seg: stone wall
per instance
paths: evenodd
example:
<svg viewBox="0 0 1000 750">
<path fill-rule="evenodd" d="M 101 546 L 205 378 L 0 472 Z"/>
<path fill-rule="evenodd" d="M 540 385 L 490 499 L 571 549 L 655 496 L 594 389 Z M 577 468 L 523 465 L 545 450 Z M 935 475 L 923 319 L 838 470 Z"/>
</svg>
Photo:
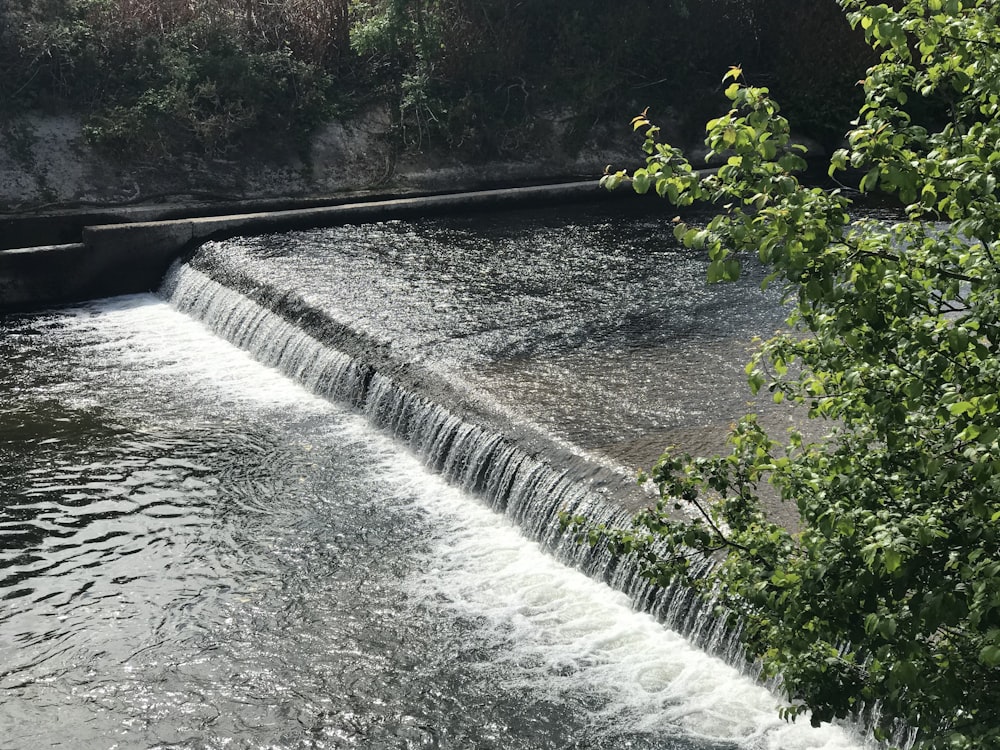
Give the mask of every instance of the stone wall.
<svg viewBox="0 0 1000 750">
<path fill-rule="evenodd" d="M 0 214 L 21 214 L 99 206 L 191 201 L 224 201 L 335 196 L 356 193 L 407 193 L 466 189 L 599 177 L 607 163 L 627 168 L 642 160 L 637 139 L 626 122 L 596 125 L 581 146 L 571 151 L 562 145 L 561 124 L 566 118 L 553 113 L 544 123 L 548 137 L 523 158 L 477 162 L 456 151 L 441 149 L 420 153 L 397 153 L 391 137 L 389 116 L 384 110 L 373 109 L 347 122 L 330 122 L 313 135 L 310 142 L 298 150 L 276 144 L 271 150 L 258 147 L 215 157 L 180 153 L 169 159 L 122 158 L 95 150 L 85 139 L 81 119 L 71 114 L 49 115 L 29 114 L 0 123 Z"/>
</svg>

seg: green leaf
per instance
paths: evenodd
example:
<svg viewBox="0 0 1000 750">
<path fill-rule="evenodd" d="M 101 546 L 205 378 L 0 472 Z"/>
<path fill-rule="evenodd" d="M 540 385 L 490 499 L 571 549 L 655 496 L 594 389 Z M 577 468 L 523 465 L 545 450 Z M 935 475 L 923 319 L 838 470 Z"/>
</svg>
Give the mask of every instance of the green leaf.
<svg viewBox="0 0 1000 750">
<path fill-rule="evenodd" d="M 877 187 L 880 176 L 880 171 L 879 167 L 872 167 L 861 180 L 859 186 L 859 190 L 863 193 L 872 191 Z"/>
<path fill-rule="evenodd" d="M 976 408 L 974 404 L 968 401 L 959 401 L 948 406 L 949 413 L 953 416 L 960 416 L 974 412 Z"/>
<path fill-rule="evenodd" d="M 779 158 L 778 162 L 782 169 L 789 172 L 804 171 L 807 167 L 806 161 L 800 156 L 796 154 L 784 154 Z"/>
<path fill-rule="evenodd" d="M 889 639 L 893 638 L 897 631 L 897 624 L 894 618 L 888 617 L 879 619 L 877 629 L 879 634 L 884 638 Z"/>
<path fill-rule="evenodd" d="M 707 279 L 708 283 L 715 283 L 724 280 L 725 276 L 725 265 L 723 261 L 715 260 L 709 264 L 707 272 Z"/>
<path fill-rule="evenodd" d="M 1000 666 L 1000 646 L 992 644 L 982 647 L 979 653 L 979 660 L 988 667 L 993 668 Z"/>
<path fill-rule="evenodd" d="M 883 553 L 883 562 L 886 572 L 892 573 L 900 568 L 902 560 L 902 556 L 898 550 L 887 548 Z"/>
<path fill-rule="evenodd" d="M 632 185 L 635 192 L 639 194 L 645 194 L 649 189 L 651 182 L 649 174 L 646 169 L 637 169 L 632 176 Z"/>
<path fill-rule="evenodd" d="M 600 181 L 601 186 L 610 191 L 616 190 L 620 186 L 623 181 L 625 176 L 623 172 L 617 172 L 613 174 L 603 176 Z"/>
</svg>

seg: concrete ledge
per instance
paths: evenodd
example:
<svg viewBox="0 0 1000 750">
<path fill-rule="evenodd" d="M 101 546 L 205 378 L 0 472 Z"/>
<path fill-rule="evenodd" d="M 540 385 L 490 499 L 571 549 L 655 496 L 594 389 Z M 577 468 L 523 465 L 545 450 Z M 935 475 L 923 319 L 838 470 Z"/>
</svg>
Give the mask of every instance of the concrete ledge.
<svg viewBox="0 0 1000 750">
<path fill-rule="evenodd" d="M 87 248 L 81 243 L 4 250 L 0 252 L 0 309 L 19 309 L 34 306 L 34 300 L 44 300 L 67 298 L 74 296 L 79 288 L 90 283 L 90 269 L 86 257 Z"/>
<path fill-rule="evenodd" d="M 593 181 L 344 204 L 301 209 L 92 226 L 83 228 L 83 243 L 8 250 L 0 250 L 0 312 L 24 311 L 96 298 L 155 290 L 172 261 L 205 240 L 411 217 L 467 213 L 517 207 L 552 205 L 608 199 L 614 197 Z"/>
</svg>

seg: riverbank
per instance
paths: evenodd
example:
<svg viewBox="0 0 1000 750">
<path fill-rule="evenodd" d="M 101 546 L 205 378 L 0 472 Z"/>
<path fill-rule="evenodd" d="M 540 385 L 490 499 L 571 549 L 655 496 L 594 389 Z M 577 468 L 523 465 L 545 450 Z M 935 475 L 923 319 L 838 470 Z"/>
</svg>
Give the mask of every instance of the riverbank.
<svg viewBox="0 0 1000 750">
<path fill-rule="evenodd" d="M 609 163 L 618 168 L 640 165 L 643 155 L 624 115 L 621 122 L 596 124 L 572 149 L 564 141 L 566 125 L 558 115 L 540 118 L 536 131 L 544 134 L 518 159 L 473 159 L 455 149 L 400 150 L 387 108 L 375 107 L 350 119 L 329 121 L 298 148 L 251 144 L 222 158 L 193 153 L 123 159 L 93 146 L 85 136 L 82 117 L 71 114 L 49 115 L 29 114 L 4 125 L 7 137 L 0 140 L 0 219 L 74 212 L 168 212 L 172 208 L 191 214 L 191 206 L 230 206 L 269 203 L 274 210 L 305 202 L 314 204 L 389 196 L 398 197 L 446 191 L 453 192 L 598 178 Z M 164 217 L 146 215 L 132 221 Z"/>
</svg>

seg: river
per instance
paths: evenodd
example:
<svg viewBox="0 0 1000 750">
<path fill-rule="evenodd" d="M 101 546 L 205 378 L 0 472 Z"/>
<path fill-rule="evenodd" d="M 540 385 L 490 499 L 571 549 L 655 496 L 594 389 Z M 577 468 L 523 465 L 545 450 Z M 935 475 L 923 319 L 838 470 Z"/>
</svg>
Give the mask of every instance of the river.
<svg viewBox="0 0 1000 750">
<path fill-rule="evenodd" d="M 847 729 L 782 723 L 777 717 L 778 698 L 634 606 L 625 595 L 565 564 L 506 514 L 431 467 L 445 464 L 392 433 L 366 405 L 322 398 L 301 363 L 298 380 L 253 358 L 183 311 L 195 277 L 159 295 L 138 295 L 2 321 L 0 444 L 0 599 L 0 748 L 630 748 L 654 750 L 855 750 L 864 744 Z M 588 252 L 604 270 L 580 269 L 579 256 L 548 249 L 518 270 L 493 250 L 472 259 L 459 251 L 473 229 L 450 222 L 356 227 L 210 245 L 202 253 L 223 255 L 243 280 L 254 274 L 317 297 L 332 315 L 441 377 L 462 380 L 505 413 L 520 408 L 531 424 L 586 456 L 617 464 L 615 449 L 650 431 L 718 422 L 720 404 L 738 405 L 744 397 L 723 388 L 704 416 L 683 416 L 669 392 L 646 409 L 648 424 L 615 423 L 615 415 L 643 411 L 578 387 L 600 371 L 631 369 L 645 347 L 648 357 L 684 357 L 670 341 L 697 338 L 696 323 L 713 311 L 726 313 L 711 329 L 717 341 L 733 342 L 764 318 L 738 315 L 752 292 L 687 292 L 686 314 L 655 319 L 658 301 L 691 282 L 639 247 Z M 478 247 L 535 231 L 534 251 L 560 237 L 564 248 L 620 231 L 603 220 L 573 218 L 542 228 L 530 212 L 521 224 L 487 223 Z M 597 427 L 568 420 L 558 389 L 594 405 Z M 426 269 L 428 253 L 454 262 L 441 273 L 419 272 L 385 239 L 396 235 Z M 586 316 L 596 297 L 628 282 L 600 322 Z M 256 320 L 251 338 L 270 337 L 276 363 L 289 347 Z M 528 283 L 555 264 L 565 269 L 547 286 Z M 691 376 L 688 400 L 698 403 L 705 379 Z M 717 349 L 734 363 L 745 351 L 725 343 Z M 693 271 L 701 262 L 669 250 Z M 553 372 L 579 375 L 554 386 Z M 527 491 L 513 478 L 508 495 Z"/>
</svg>

